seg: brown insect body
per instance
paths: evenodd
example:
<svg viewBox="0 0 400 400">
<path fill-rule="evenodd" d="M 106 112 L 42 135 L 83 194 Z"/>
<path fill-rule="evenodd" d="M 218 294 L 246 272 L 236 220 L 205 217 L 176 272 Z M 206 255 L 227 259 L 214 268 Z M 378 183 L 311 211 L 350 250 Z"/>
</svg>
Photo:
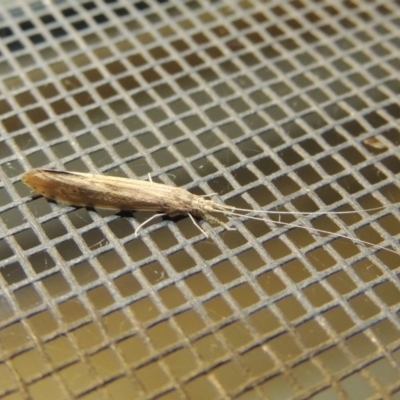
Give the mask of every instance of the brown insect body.
<svg viewBox="0 0 400 400">
<path fill-rule="evenodd" d="M 193 194 L 182 188 L 146 181 L 141 181 L 132 179 L 84 173 L 50 170 L 43 169 L 28 172 L 21 178 L 27 185 L 43 196 L 69 205 L 117 210 L 137 210 L 161 212 L 168 214 L 190 214 L 207 219 L 217 221 L 208 213 L 226 211 L 230 208 Z"/>
</svg>

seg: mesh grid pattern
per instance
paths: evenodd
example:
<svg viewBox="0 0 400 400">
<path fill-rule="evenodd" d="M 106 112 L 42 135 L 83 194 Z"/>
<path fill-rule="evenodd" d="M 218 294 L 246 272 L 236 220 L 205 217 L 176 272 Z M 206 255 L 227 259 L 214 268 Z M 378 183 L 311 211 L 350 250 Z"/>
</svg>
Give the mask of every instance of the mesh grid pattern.
<svg viewBox="0 0 400 400">
<path fill-rule="evenodd" d="M 288 1 L 138 2 L 119 0 L 32 2 L 17 0 L 0 8 L 0 276 L 2 281 L 0 312 L 0 399 L 222 399 L 333 399 L 400 398 L 400 306 L 399 255 L 382 247 L 398 250 L 400 189 L 396 179 L 399 172 L 400 14 L 399 1 Z M 201 223 L 211 238 L 205 238 L 186 216 L 161 217 L 135 237 L 135 228 L 151 214 L 145 212 L 123 213 L 59 206 L 40 197 L 35 199 L 19 178 L 26 170 L 43 167 L 147 179 L 187 188 L 195 194 L 218 193 L 222 202 L 239 207 L 285 211 L 324 211 L 323 215 L 298 217 L 270 214 L 272 222 L 233 219 L 231 231 Z M 342 238 L 310 232 L 311 227 L 344 234 L 382 246 L 362 246 Z M 280 226 L 280 221 L 304 225 L 308 229 Z M 356 214 L 329 215 L 327 211 L 352 211 Z"/>
</svg>

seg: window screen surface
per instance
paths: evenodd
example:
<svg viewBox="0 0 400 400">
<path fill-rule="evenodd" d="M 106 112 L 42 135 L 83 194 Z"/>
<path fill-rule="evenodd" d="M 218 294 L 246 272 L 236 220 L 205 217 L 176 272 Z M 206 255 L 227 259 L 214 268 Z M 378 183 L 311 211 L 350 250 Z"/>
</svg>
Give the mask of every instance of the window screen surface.
<svg viewBox="0 0 400 400">
<path fill-rule="evenodd" d="M 400 107 L 400 3 L 396 1 L 161 1 L 90 0 L 86 1 L 14 1 L 0 3 L 0 399 L 19 399 L 241 399 L 400 399 L 400 247 L 399 123 Z M 221 217 L 233 230 L 198 220 L 207 237 L 184 215 L 159 216 L 135 235 L 136 228 L 154 213 L 108 211 L 64 205 L 36 196 L 20 181 L 23 173 L 36 168 L 57 169 L 147 180 L 178 186 L 234 207 L 271 211 L 260 220 Z"/>
</svg>

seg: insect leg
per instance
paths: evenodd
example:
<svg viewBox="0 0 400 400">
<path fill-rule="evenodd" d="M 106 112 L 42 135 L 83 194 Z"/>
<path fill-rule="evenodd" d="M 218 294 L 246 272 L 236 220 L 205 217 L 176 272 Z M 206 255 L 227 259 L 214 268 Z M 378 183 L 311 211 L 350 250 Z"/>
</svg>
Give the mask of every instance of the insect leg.
<svg viewBox="0 0 400 400">
<path fill-rule="evenodd" d="M 196 227 L 208 238 L 209 236 L 200 226 L 197 221 L 196 221 L 192 215 L 192 214 L 188 213 L 190 214 L 188 214 L 191 220 Z"/>
<path fill-rule="evenodd" d="M 225 223 L 219 219 L 207 213 L 204 213 L 203 217 L 207 222 L 212 223 L 219 225 L 223 227 L 227 230 L 234 230 L 236 229 L 229 226 Z"/>
<path fill-rule="evenodd" d="M 163 213 L 161 214 L 155 214 L 147 219 L 136 228 L 134 233 L 136 237 L 137 236 L 138 236 L 139 231 L 148 223 L 152 221 L 154 219 L 161 216 L 167 215 L 167 213 Z"/>
</svg>

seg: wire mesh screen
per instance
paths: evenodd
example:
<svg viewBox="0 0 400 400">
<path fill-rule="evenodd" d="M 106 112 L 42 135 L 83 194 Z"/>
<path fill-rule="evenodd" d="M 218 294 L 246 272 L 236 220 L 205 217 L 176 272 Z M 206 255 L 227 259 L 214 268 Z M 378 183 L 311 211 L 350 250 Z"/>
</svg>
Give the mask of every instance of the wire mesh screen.
<svg viewBox="0 0 400 400">
<path fill-rule="evenodd" d="M 400 69 L 400 3 L 395 1 L 211 1 L 159 1 L 137 2 L 120 0 L 44 1 L 13 0 L 0 8 L 0 179 L 0 356 L 0 399 L 243 399 L 400 399 L 400 261 L 398 241 L 400 228 L 398 172 Z M 184 215 L 161 216 L 146 226 L 135 237 L 135 229 L 152 214 L 142 211 L 124 213 L 61 205 L 33 195 L 21 181 L 21 175 L 32 168 L 52 168 L 148 180 L 183 187 L 196 194 L 214 195 L 215 201 L 242 208 L 285 212 L 321 212 L 313 215 L 268 214 L 269 221 L 238 218 L 223 219 L 233 230 L 198 221 L 208 238 Z"/>
</svg>

